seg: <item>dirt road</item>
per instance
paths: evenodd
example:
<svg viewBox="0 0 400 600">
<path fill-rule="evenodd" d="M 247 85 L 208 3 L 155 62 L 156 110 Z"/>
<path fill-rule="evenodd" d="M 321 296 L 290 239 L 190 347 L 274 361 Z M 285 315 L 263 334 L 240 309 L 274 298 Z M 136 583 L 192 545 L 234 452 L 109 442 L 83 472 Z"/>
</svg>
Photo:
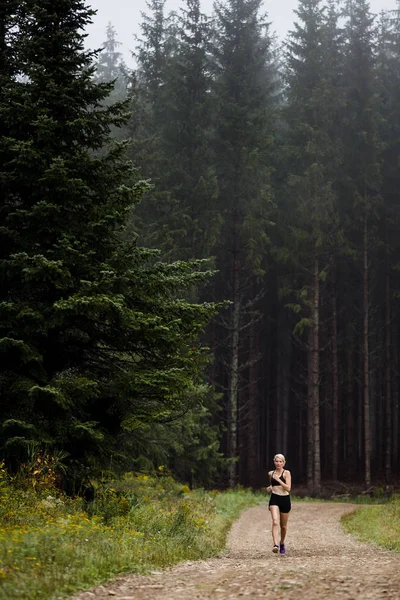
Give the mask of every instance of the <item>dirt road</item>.
<svg viewBox="0 0 400 600">
<path fill-rule="evenodd" d="M 187 600 L 204 599 L 233 600 L 245 597 L 279 600 L 347 600 L 354 599 L 361 600 L 400 599 L 400 554 L 381 550 L 374 546 L 358 542 L 350 535 L 343 532 L 340 523 L 340 516 L 352 510 L 353 506 L 330 503 L 295 503 L 289 521 L 287 541 L 287 554 L 283 556 L 272 553 L 269 512 L 266 505 L 247 510 L 234 525 L 229 535 L 228 548 L 220 557 L 206 561 L 186 563 L 162 572 L 156 572 L 147 577 L 137 575 L 121 577 L 112 584 L 75 596 L 75 600 L 103 599 L 128 600 Z"/>
</svg>

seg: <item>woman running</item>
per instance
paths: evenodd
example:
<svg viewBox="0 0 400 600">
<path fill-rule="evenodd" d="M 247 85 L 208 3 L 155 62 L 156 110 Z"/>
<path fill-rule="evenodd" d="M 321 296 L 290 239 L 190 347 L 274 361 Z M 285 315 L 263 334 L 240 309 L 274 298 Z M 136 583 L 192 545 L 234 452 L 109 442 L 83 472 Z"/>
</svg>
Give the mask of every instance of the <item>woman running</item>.
<svg viewBox="0 0 400 600">
<path fill-rule="evenodd" d="M 276 553 L 285 554 L 286 550 L 284 543 L 287 531 L 287 524 L 291 507 L 290 493 L 291 487 L 291 476 L 290 471 L 284 469 L 285 462 L 285 457 L 281 454 L 277 454 L 274 458 L 275 469 L 269 472 L 270 484 L 265 490 L 271 494 L 269 505 L 269 509 L 271 514 L 272 522 L 273 552 Z M 279 525 L 280 527 L 280 539 L 279 536 Z"/>
</svg>

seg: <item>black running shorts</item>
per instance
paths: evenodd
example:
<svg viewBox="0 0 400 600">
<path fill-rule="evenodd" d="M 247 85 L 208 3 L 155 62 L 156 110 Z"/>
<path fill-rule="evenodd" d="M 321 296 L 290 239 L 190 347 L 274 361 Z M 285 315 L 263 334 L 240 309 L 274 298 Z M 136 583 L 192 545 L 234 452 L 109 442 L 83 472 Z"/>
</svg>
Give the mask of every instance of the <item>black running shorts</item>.
<svg viewBox="0 0 400 600">
<path fill-rule="evenodd" d="M 271 492 L 271 496 L 269 502 L 269 506 L 278 506 L 281 513 L 289 513 L 291 509 L 291 504 L 290 495 L 281 496 L 277 494 Z"/>
</svg>

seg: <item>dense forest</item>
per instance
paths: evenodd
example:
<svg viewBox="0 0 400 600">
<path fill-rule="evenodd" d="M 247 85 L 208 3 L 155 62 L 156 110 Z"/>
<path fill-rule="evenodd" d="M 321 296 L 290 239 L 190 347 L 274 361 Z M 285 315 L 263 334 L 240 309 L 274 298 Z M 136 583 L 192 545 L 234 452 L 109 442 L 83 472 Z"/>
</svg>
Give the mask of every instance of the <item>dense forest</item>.
<svg viewBox="0 0 400 600">
<path fill-rule="evenodd" d="M 116 32 L 110 23 L 102 50 L 86 52 L 84 31 L 94 15 L 83 0 L 6 1 L 0 15 L 1 212 L 0 255 L 1 453 L 14 470 L 32 453 L 50 449 L 72 491 L 82 484 L 87 474 L 108 469 L 167 467 L 192 485 L 263 485 L 275 452 L 285 453 L 295 481 L 319 494 L 324 481 L 357 481 L 368 488 L 377 480 L 392 486 L 400 474 L 399 421 L 400 365 L 400 10 L 372 16 L 367 0 L 299 0 L 294 27 L 283 44 L 276 41 L 261 0 L 216 0 L 212 17 L 202 14 L 200 0 L 182 0 L 181 10 L 167 14 L 164 0 L 149 0 L 136 42 L 134 71 L 125 67 Z"/>
</svg>

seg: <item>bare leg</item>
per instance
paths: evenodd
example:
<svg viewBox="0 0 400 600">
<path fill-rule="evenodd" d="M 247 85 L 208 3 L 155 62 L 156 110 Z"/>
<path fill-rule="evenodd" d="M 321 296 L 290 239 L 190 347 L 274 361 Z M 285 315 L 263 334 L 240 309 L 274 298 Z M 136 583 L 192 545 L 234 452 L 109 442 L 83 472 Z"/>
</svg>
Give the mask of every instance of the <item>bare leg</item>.
<svg viewBox="0 0 400 600">
<path fill-rule="evenodd" d="M 280 514 L 279 507 L 277 506 L 270 506 L 270 510 L 272 521 L 272 533 L 273 541 L 274 545 L 279 545 L 279 530 Z"/>
<path fill-rule="evenodd" d="M 280 513 L 280 524 L 281 538 L 281 542 L 279 543 L 283 544 L 286 536 L 287 530 L 287 524 L 289 516 L 289 513 Z"/>
</svg>

